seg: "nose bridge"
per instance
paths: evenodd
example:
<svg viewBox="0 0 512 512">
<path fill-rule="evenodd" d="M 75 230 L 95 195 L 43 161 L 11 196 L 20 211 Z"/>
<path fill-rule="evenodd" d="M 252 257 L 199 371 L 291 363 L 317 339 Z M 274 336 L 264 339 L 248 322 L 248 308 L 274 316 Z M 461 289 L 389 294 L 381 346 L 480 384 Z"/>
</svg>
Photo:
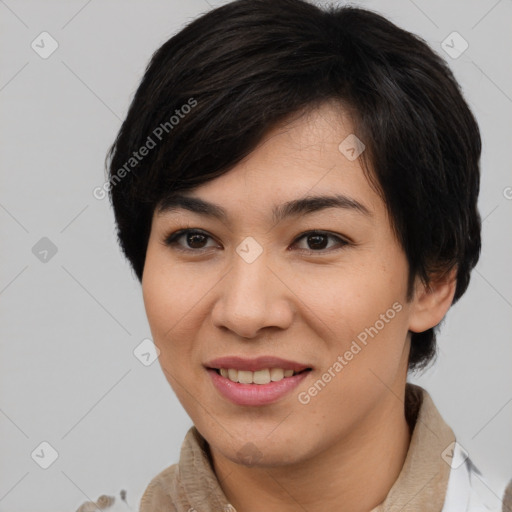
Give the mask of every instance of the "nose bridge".
<svg viewBox="0 0 512 512">
<path fill-rule="evenodd" d="M 262 246 L 253 239 L 251 240 L 246 240 L 237 247 L 232 262 L 232 268 L 229 278 L 229 282 L 224 292 L 231 311 L 238 311 L 243 315 L 251 314 L 251 316 L 262 314 L 267 306 L 269 284 L 268 252 L 263 250 Z"/>
</svg>

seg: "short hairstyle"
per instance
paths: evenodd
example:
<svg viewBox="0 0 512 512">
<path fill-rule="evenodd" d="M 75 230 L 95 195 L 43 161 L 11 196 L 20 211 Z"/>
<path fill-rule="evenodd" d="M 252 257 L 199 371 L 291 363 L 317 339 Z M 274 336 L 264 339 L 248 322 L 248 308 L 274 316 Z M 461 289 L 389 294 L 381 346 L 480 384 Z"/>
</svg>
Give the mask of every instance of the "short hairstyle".
<svg viewBox="0 0 512 512">
<path fill-rule="evenodd" d="M 479 193 L 481 140 L 478 125 L 455 78 L 444 60 L 421 38 L 396 26 L 377 12 L 348 5 L 319 7 L 302 0 L 237 0 L 210 11 L 191 22 L 154 52 L 115 140 L 107 154 L 110 198 L 114 209 L 119 244 L 141 282 L 153 214 L 167 197 L 178 191 L 189 190 L 227 172 L 251 152 L 274 125 L 293 115 L 307 112 L 329 101 L 350 112 L 355 134 L 367 147 L 359 157 L 365 174 L 385 202 L 397 239 L 406 254 L 409 268 L 408 300 L 412 299 L 412 285 L 417 275 L 427 284 L 432 278 L 456 269 L 455 303 L 468 287 L 471 271 L 478 261 L 481 245 L 481 219 L 476 205 Z M 433 328 L 421 333 L 412 333 L 408 370 L 424 369 L 436 355 L 436 336 Z"/>
</svg>

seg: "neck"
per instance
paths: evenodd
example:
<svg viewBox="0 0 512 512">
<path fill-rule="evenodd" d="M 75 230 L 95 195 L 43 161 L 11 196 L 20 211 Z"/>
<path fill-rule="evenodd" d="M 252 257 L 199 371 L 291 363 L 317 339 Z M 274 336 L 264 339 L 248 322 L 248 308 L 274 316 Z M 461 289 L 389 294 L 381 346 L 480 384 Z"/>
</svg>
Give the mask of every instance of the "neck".
<svg viewBox="0 0 512 512">
<path fill-rule="evenodd" d="M 398 400 L 394 392 L 387 393 L 387 399 L 347 436 L 340 439 L 327 450 L 317 454 L 313 458 L 290 465 L 274 467 L 248 467 L 234 463 L 210 447 L 214 469 L 225 495 L 238 512 L 257 512 L 264 511 L 295 512 L 299 509 L 308 510 L 321 510 L 325 512 L 368 512 L 383 502 L 400 473 L 407 455 L 411 434 L 404 412 L 405 386 Z"/>
</svg>

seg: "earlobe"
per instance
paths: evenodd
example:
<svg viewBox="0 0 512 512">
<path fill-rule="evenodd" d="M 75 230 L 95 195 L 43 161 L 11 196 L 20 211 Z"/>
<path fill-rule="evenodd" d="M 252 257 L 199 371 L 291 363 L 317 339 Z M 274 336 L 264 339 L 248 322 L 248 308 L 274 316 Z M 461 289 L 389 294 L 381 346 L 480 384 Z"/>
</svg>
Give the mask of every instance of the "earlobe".
<svg viewBox="0 0 512 512">
<path fill-rule="evenodd" d="M 415 293 L 411 310 L 409 325 L 409 330 L 418 333 L 423 332 L 439 324 L 449 309 L 452 303 L 456 288 L 456 281 L 457 269 L 453 268 L 449 272 L 439 276 L 432 277 L 428 284 L 423 283 L 419 277 L 416 278 L 415 285 Z"/>
</svg>

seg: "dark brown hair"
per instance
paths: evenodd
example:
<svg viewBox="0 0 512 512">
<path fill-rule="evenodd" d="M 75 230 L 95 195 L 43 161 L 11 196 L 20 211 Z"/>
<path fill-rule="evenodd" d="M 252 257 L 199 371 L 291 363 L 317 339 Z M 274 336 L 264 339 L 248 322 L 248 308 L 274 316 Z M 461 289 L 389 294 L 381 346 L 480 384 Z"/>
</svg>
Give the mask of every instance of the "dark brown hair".
<svg viewBox="0 0 512 512">
<path fill-rule="evenodd" d="M 433 274 L 457 268 L 456 302 L 469 285 L 470 273 L 479 259 L 481 222 L 477 207 L 481 142 L 478 125 L 448 65 L 423 39 L 400 28 L 375 11 L 344 5 L 321 8 L 301 0 L 237 0 L 200 16 L 163 44 L 153 55 L 115 141 L 108 154 L 109 192 L 115 214 L 119 244 L 141 281 L 153 213 L 170 193 L 193 188 L 225 173 L 254 149 L 266 132 L 283 118 L 333 100 L 350 110 L 357 136 L 367 146 L 361 157 L 367 176 L 378 188 L 388 208 L 396 234 L 409 262 L 409 284 L 418 275 L 427 283 Z M 413 333 L 409 363 L 410 370 L 424 368 L 436 353 L 435 331 L 430 329 L 422 333 Z M 133 153 L 150 146 L 143 157 L 134 160 Z"/>
</svg>

